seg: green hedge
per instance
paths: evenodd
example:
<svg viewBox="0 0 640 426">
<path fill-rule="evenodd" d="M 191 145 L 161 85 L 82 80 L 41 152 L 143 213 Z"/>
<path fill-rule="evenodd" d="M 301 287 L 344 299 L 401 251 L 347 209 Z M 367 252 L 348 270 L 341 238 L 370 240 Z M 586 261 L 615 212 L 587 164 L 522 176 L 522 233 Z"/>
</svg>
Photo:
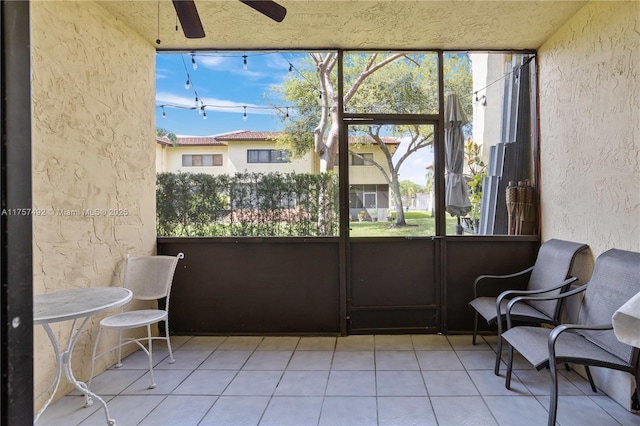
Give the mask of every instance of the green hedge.
<svg viewBox="0 0 640 426">
<path fill-rule="evenodd" d="M 157 177 L 156 199 L 157 207 L 157 236 L 333 236 L 338 234 L 338 186 L 337 175 L 330 173 L 319 174 L 241 173 L 233 175 L 218 175 L 183 173 L 159 173 Z"/>
</svg>

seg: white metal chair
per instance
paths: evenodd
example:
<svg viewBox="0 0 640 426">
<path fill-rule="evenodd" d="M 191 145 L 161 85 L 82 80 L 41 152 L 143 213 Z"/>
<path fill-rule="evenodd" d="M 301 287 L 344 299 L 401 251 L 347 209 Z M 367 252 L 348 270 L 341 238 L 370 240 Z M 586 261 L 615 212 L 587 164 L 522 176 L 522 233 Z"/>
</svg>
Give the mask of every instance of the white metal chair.
<svg viewBox="0 0 640 426">
<path fill-rule="evenodd" d="M 121 367 L 121 350 L 124 345 L 131 343 L 135 343 L 147 354 L 149 362 L 150 384 L 149 388 L 153 389 L 156 385 L 153 374 L 152 341 L 157 339 L 166 340 L 171 364 L 175 362 L 171 348 L 168 323 L 168 316 L 170 292 L 174 274 L 178 261 L 184 257 L 182 252 L 175 256 L 140 256 L 136 257 L 128 256 L 124 276 L 124 287 L 132 290 L 134 300 L 154 300 L 166 298 L 165 309 L 148 309 L 127 311 L 104 318 L 100 322 L 100 326 L 93 349 L 90 378 L 86 386 L 90 387 L 94 372 L 95 360 L 115 349 L 118 349 L 118 360 L 116 367 Z M 115 329 L 119 331 L 118 344 L 97 355 L 96 354 L 101 334 L 103 329 Z M 123 330 L 145 327 L 147 328 L 147 336 L 139 338 L 123 338 L 122 334 Z M 151 325 L 162 321 L 165 323 L 165 336 L 151 336 Z M 88 398 L 87 405 L 92 404 Z"/>
</svg>

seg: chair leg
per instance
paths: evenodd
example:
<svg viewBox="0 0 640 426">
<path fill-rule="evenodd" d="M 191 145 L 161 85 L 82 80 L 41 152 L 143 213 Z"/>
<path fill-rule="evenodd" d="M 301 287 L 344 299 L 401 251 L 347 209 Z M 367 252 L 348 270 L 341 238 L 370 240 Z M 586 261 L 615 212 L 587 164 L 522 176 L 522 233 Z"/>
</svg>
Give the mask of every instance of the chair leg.
<svg viewBox="0 0 640 426">
<path fill-rule="evenodd" d="M 172 350 L 170 340 L 168 323 L 168 319 L 166 320 L 165 321 L 165 336 L 169 353 L 169 358 L 170 356 L 169 363 L 171 364 L 175 363 L 175 361 Z"/>
<path fill-rule="evenodd" d="M 555 363 L 550 362 L 549 368 L 551 377 L 551 389 L 548 422 L 548 426 L 555 426 L 557 414 L 558 394 L 558 390 L 557 369 Z"/>
<path fill-rule="evenodd" d="M 118 360 L 116 365 L 114 366 L 117 368 L 123 367 L 122 366 L 122 349 L 122 330 L 119 330 L 118 343 Z"/>
<path fill-rule="evenodd" d="M 87 382 L 87 389 L 90 389 L 94 373 L 95 362 L 96 358 L 96 353 L 102 330 L 102 327 L 99 327 L 98 334 L 97 334 L 93 349 L 92 356 L 89 379 Z M 89 395 L 85 393 L 85 407 L 92 405 L 93 401 Z"/>
<path fill-rule="evenodd" d="M 494 374 L 498 376 L 500 367 L 502 351 L 502 322 L 501 317 L 497 319 L 498 332 L 497 349 L 495 365 L 494 370 Z"/>
<path fill-rule="evenodd" d="M 587 377 L 589 381 L 591 388 L 594 393 L 597 393 L 597 389 L 593 380 L 593 378 L 590 371 L 589 366 L 585 365 L 585 369 Z"/>
<path fill-rule="evenodd" d="M 476 345 L 476 339 L 478 323 L 478 313 L 476 310 L 474 313 L 474 322 L 472 340 L 472 344 L 475 345 Z"/>
<path fill-rule="evenodd" d="M 148 339 L 148 356 L 149 364 L 150 382 L 149 389 L 152 389 L 156 387 L 153 370 L 152 349 L 152 344 L 151 327 L 148 323 L 147 327 Z"/>
<path fill-rule="evenodd" d="M 512 345 L 509 345 L 508 354 L 507 368 L 505 380 L 505 385 L 506 389 L 510 390 L 510 385 L 512 372 L 513 358 L 513 352 L 514 350 Z"/>
</svg>

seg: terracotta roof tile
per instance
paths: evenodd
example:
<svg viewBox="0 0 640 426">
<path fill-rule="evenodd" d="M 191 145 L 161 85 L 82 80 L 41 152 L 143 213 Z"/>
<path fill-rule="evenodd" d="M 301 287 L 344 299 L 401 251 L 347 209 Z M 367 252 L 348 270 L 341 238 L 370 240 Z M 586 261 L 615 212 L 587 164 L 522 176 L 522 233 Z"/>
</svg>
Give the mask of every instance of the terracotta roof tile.
<svg viewBox="0 0 640 426">
<path fill-rule="evenodd" d="M 211 136 L 206 137 L 177 137 L 177 144 L 180 146 L 226 146 L 227 144 L 217 139 L 217 137 Z"/>
<path fill-rule="evenodd" d="M 247 141 L 260 141 L 275 140 L 279 136 L 281 132 L 275 132 L 253 131 L 240 130 L 240 131 L 231 132 L 223 134 L 218 135 L 215 137 L 219 140 L 228 141 L 238 140 Z"/>
<path fill-rule="evenodd" d="M 172 142 L 167 138 L 163 136 L 162 137 L 158 136 L 156 136 L 156 143 L 163 145 L 172 145 Z"/>
<path fill-rule="evenodd" d="M 177 145 L 182 146 L 226 146 L 227 142 L 240 141 L 273 141 L 279 136 L 281 132 L 252 131 L 242 130 L 230 132 L 213 136 L 201 137 L 177 137 Z M 383 142 L 388 145 L 399 145 L 401 141 L 397 138 L 389 137 L 382 137 Z M 349 144 L 360 143 L 374 143 L 370 138 L 357 137 L 359 138 L 351 138 Z M 157 138 L 158 143 L 172 144 L 169 140 L 165 138 Z"/>
</svg>

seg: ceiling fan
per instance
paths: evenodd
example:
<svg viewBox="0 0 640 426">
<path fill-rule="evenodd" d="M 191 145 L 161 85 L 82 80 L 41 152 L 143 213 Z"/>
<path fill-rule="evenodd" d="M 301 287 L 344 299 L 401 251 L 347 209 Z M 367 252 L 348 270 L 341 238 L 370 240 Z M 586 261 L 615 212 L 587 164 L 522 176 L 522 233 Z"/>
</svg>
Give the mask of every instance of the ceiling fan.
<svg viewBox="0 0 640 426">
<path fill-rule="evenodd" d="M 172 0 L 174 6 L 184 32 L 186 38 L 201 38 L 205 37 L 204 31 L 194 0 Z M 287 12 L 285 8 L 274 1 L 268 0 L 239 0 L 243 3 L 277 22 L 282 22 Z"/>
</svg>

